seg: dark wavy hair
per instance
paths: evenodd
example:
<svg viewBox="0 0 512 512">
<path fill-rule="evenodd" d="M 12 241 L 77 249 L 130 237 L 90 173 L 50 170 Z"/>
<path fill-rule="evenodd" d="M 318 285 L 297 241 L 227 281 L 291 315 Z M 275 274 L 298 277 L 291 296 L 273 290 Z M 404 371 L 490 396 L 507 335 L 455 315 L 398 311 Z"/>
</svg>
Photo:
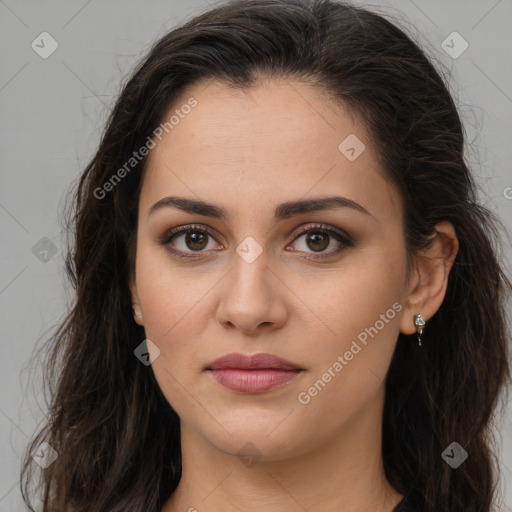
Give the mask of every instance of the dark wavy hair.
<svg viewBox="0 0 512 512">
<path fill-rule="evenodd" d="M 382 451 L 385 473 L 391 485 L 425 512 L 486 512 L 491 510 L 500 473 L 492 432 L 501 393 L 507 393 L 510 376 L 506 303 L 512 286 L 500 264 L 500 221 L 477 200 L 478 190 L 464 157 L 464 129 L 442 71 L 438 71 L 413 37 L 383 15 L 345 3 L 328 0 L 239 0 L 219 5 L 177 27 L 157 41 L 126 82 L 112 110 L 97 152 L 75 184 L 66 228 L 73 236 L 67 247 L 66 271 L 74 292 L 73 304 L 47 343 L 44 378 L 51 394 L 47 422 L 34 436 L 24 456 L 20 482 L 23 499 L 31 509 L 32 484 L 37 482 L 44 512 L 56 511 L 99 512 L 132 511 L 158 512 L 179 484 L 181 469 L 179 418 L 163 395 L 151 369 L 134 357 L 134 350 L 145 337 L 144 329 L 134 322 L 128 279 L 134 268 L 138 203 L 146 156 L 101 199 L 96 192 L 142 147 L 186 88 L 202 79 L 216 79 L 232 87 L 249 88 L 263 76 L 298 80 L 319 86 L 364 123 L 387 178 L 396 186 L 404 204 L 404 238 L 409 257 L 427 247 L 436 223 L 449 220 L 455 228 L 460 247 L 449 277 L 445 300 L 425 329 L 423 347 L 417 348 L 412 337 L 400 333 L 386 380 Z M 440 455 L 455 440 L 469 453 L 469 458 L 454 471 Z M 58 453 L 58 458 L 43 471 L 30 457 L 44 440 Z"/>
</svg>

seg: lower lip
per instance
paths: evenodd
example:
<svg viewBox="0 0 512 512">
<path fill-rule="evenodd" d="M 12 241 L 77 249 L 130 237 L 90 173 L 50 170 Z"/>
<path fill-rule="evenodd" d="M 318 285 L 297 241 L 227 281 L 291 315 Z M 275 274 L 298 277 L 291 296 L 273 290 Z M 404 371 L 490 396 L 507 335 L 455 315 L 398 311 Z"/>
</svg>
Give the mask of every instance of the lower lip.
<svg viewBox="0 0 512 512">
<path fill-rule="evenodd" d="M 217 370 L 209 370 L 215 380 L 222 385 L 232 390 L 248 393 L 255 393 L 267 391 L 288 383 L 296 377 L 302 370 L 257 369 L 252 370 L 236 369 L 219 369 Z"/>
</svg>

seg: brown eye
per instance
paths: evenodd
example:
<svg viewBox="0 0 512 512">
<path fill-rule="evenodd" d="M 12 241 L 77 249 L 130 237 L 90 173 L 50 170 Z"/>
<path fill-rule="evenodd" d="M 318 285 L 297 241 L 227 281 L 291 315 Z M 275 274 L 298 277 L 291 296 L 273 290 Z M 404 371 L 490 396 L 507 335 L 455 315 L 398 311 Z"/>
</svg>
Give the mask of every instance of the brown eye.
<svg viewBox="0 0 512 512">
<path fill-rule="evenodd" d="M 190 249 L 196 251 L 202 250 L 207 246 L 209 234 L 205 233 L 200 233 L 197 231 L 188 231 L 185 235 L 185 245 Z"/>
<path fill-rule="evenodd" d="M 307 234 L 306 243 L 308 247 L 315 251 L 322 251 L 326 249 L 329 245 L 329 235 L 325 233 L 317 232 L 311 232 Z"/>
<path fill-rule="evenodd" d="M 306 254 L 300 257 L 307 259 L 317 259 L 331 257 L 354 245 L 352 237 L 346 232 L 324 224 L 302 226 L 295 235 L 293 242 L 287 246 L 298 245 L 291 250 Z M 182 258 L 212 257 L 211 250 L 219 250 L 218 247 L 222 248 L 221 244 L 215 245 L 217 235 L 207 227 L 188 225 L 171 229 L 158 239 L 159 243 L 165 246 L 173 255 Z M 214 242 L 210 248 L 210 241 Z"/>
<path fill-rule="evenodd" d="M 215 241 L 214 233 L 205 227 L 190 225 L 176 228 L 169 231 L 160 238 L 159 243 L 167 247 L 169 251 L 178 256 L 181 256 L 185 258 L 190 257 L 200 256 L 204 253 L 208 252 L 208 249 L 215 249 L 216 243 L 210 244 L 210 241 Z"/>
<path fill-rule="evenodd" d="M 345 249 L 354 245 L 352 237 L 346 233 L 342 231 L 324 224 L 305 226 L 299 229 L 298 233 L 295 234 L 295 238 L 292 245 L 295 245 L 294 251 L 302 252 L 307 255 L 303 256 L 307 259 L 316 259 L 329 257 L 337 254 Z M 334 246 L 331 250 L 327 250 L 329 246 Z"/>
</svg>

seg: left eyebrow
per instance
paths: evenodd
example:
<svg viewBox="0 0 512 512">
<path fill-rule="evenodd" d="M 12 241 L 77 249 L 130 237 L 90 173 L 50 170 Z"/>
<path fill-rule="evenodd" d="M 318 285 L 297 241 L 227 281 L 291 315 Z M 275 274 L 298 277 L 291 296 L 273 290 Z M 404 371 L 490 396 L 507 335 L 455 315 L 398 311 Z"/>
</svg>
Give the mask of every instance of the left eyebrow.
<svg viewBox="0 0 512 512">
<path fill-rule="evenodd" d="M 300 214 L 309 213 L 337 208 L 350 208 L 366 215 L 372 216 L 362 205 L 348 198 L 340 196 L 331 196 L 286 202 L 278 205 L 275 210 L 274 215 L 277 220 L 284 220 Z M 199 200 L 183 197 L 169 196 L 161 199 L 151 206 L 148 210 L 148 216 L 153 214 L 159 210 L 168 207 L 174 207 L 188 213 L 195 214 L 221 219 L 227 219 L 230 217 L 227 211 L 223 208 L 219 206 Z"/>
<path fill-rule="evenodd" d="M 325 197 L 302 200 L 282 203 L 276 207 L 275 214 L 275 218 L 279 220 L 287 219 L 295 215 L 337 208 L 350 208 L 366 215 L 372 216 L 362 205 L 348 198 L 340 196 L 333 196 L 331 197 Z"/>
</svg>

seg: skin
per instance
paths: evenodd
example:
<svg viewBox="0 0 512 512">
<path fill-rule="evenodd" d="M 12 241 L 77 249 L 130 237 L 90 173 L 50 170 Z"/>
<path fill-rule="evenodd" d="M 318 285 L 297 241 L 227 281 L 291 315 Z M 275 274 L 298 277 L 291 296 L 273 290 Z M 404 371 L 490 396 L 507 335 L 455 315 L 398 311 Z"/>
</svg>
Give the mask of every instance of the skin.
<svg viewBox="0 0 512 512">
<path fill-rule="evenodd" d="M 417 256 L 407 274 L 401 197 L 391 183 L 385 179 L 364 127 L 313 85 L 279 79 L 263 79 L 248 90 L 233 89 L 217 81 L 195 83 L 173 107 L 173 111 L 193 96 L 199 103 L 151 150 L 140 196 L 135 275 L 129 281 L 136 319 L 160 352 L 151 365 L 161 390 L 180 418 L 183 472 L 179 487 L 161 511 L 297 511 L 390 512 L 402 497 L 385 479 L 381 456 L 381 425 L 385 393 L 384 382 L 399 332 L 415 334 L 414 317 L 420 312 L 427 322 L 441 306 L 458 244 L 452 224 L 440 222 L 430 248 Z M 276 354 L 298 365 L 305 370 L 286 385 L 263 393 L 249 394 L 232 391 L 215 382 L 204 368 L 217 358 L 231 352 Z M 212 228 L 217 237 L 208 237 L 197 260 L 181 260 L 156 241 L 169 229 L 193 223 Z M 347 351 L 363 330 L 375 324 L 396 302 L 402 308 L 367 343 L 306 405 L 298 402 L 298 394 L 307 390 Z M 278 222 L 274 218 L 274 208 L 282 202 L 334 195 L 345 196 L 366 208 L 368 215 L 346 207 L 299 215 Z M 230 218 L 222 220 L 167 207 L 148 215 L 148 208 L 168 195 L 199 199 L 226 208 Z M 297 228 L 319 222 L 346 231 L 356 240 L 337 254 L 332 251 L 344 246 L 330 235 L 325 246 L 307 243 L 307 233 L 296 234 Z M 346 158 L 337 147 L 350 134 L 355 134 L 367 147 L 353 162 Z M 256 239 L 263 252 L 250 264 L 235 251 L 248 235 Z M 180 233 L 168 244 L 190 254 L 198 254 Z M 239 455 L 253 451 L 259 455 L 250 464 Z M 303 258 L 320 253 L 326 257 L 313 261 Z"/>
</svg>

